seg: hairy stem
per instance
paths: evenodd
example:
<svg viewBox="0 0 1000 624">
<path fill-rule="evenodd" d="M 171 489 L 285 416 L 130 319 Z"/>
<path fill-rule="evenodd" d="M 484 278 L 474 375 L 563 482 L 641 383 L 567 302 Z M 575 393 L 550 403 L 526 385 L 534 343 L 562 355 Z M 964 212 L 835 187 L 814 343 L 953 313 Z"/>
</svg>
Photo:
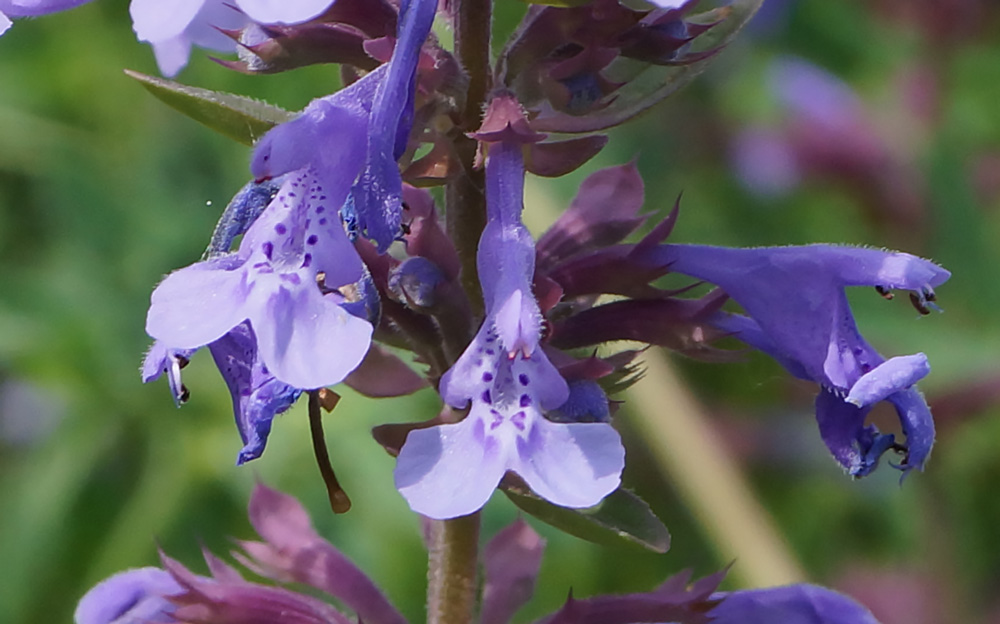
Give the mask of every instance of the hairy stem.
<svg viewBox="0 0 1000 624">
<path fill-rule="evenodd" d="M 492 17 L 492 0 L 452 0 L 453 19 L 455 38 L 455 53 L 468 78 L 468 86 L 464 108 L 458 114 L 456 131 L 452 137 L 462 170 L 447 186 L 445 195 L 447 229 L 458 250 L 462 269 L 462 284 L 477 315 L 482 315 L 483 306 L 476 268 L 476 251 L 480 235 L 486 223 L 485 200 L 485 177 L 483 169 L 474 169 L 477 142 L 463 134 L 479 128 L 482 111 L 490 85 L 490 40 Z"/>
<path fill-rule="evenodd" d="M 476 513 L 448 520 L 431 520 L 429 536 L 428 609 L 427 624 L 469 624 L 472 620 L 476 602 L 478 545 L 479 537 L 480 513 Z"/>
</svg>

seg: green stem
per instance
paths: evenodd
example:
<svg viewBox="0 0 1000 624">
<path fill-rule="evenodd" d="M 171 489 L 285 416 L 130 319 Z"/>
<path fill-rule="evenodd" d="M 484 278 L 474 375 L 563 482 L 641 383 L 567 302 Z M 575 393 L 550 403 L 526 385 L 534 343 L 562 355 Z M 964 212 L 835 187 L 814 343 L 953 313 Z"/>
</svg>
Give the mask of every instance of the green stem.
<svg viewBox="0 0 1000 624">
<path fill-rule="evenodd" d="M 484 311 L 476 267 L 476 252 L 480 235 L 486 223 L 485 171 L 473 167 L 478 142 L 464 135 L 479 128 L 483 108 L 490 85 L 490 40 L 492 20 L 492 0 L 452 0 L 455 43 L 455 55 L 467 74 L 468 86 L 464 108 L 458 112 L 455 131 L 452 137 L 462 170 L 446 187 L 446 221 L 448 232 L 457 249 L 461 263 L 461 280 L 476 315 L 480 317 Z"/>
<path fill-rule="evenodd" d="M 476 602 L 478 549 L 480 514 L 476 513 L 448 520 L 431 520 L 429 543 L 428 604 L 427 624 L 468 624 L 472 622 Z"/>
</svg>

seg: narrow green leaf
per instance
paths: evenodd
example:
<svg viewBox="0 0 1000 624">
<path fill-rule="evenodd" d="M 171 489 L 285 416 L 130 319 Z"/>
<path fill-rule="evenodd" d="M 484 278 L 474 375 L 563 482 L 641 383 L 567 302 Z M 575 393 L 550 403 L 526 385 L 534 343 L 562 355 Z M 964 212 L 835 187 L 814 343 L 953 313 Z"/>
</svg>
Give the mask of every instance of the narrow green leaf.
<svg viewBox="0 0 1000 624">
<path fill-rule="evenodd" d="M 523 511 L 567 533 L 594 543 L 616 546 L 637 546 L 659 553 L 666 553 L 670 545 L 670 532 L 644 501 L 630 491 L 620 488 L 608 496 L 596 506 L 584 509 L 573 509 L 556 506 L 537 496 L 522 484 L 505 483 L 501 485 L 505 494 Z"/>
<path fill-rule="evenodd" d="M 150 76 L 129 70 L 124 70 L 127 75 L 137 80 L 151 93 L 165 103 L 195 120 L 241 143 L 250 146 L 271 128 L 292 118 L 293 113 L 267 103 L 242 96 L 188 86 L 172 81 Z"/>
</svg>

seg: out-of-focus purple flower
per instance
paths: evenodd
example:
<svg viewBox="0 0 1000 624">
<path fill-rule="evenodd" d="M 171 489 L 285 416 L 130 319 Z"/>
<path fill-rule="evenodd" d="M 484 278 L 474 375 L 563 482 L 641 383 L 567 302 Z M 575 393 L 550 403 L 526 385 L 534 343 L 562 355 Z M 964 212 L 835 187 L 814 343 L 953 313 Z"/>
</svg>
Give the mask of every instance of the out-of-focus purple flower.
<svg viewBox="0 0 1000 624">
<path fill-rule="evenodd" d="M 888 297 L 892 289 L 910 290 L 913 305 L 924 314 L 934 305 L 934 288 L 949 279 L 950 273 L 929 261 L 904 253 L 829 245 L 745 249 L 665 244 L 650 252 L 650 256 L 670 270 L 717 284 L 746 311 L 747 316 L 718 312 L 712 323 L 771 356 L 797 377 L 819 383 L 823 389 L 816 402 L 817 416 L 822 436 L 838 462 L 853 476 L 863 476 L 874 470 L 882 453 L 891 448 L 906 452 L 899 469 L 922 468 L 933 445 L 934 429 L 929 409 L 913 384 L 930 371 L 924 354 L 885 359 L 859 334 L 844 290 L 848 286 L 873 286 Z M 864 420 L 873 405 L 884 399 L 894 404 L 907 439 L 905 447 L 896 443 L 893 434 L 881 434 Z"/>
<path fill-rule="evenodd" d="M 308 624 L 350 624 L 356 620 L 372 624 L 405 624 L 405 620 L 370 579 L 349 560 L 315 532 L 305 510 L 295 499 L 258 484 L 250 500 L 250 521 L 266 542 L 240 542 L 247 554 L 234 556 L 255 573 L 282 583 L 302 583 L 324 592 L 355 612 L 358 620 L 349 618 L 331 605 L 317 598 L 285 589 L 246 581 L 237 570 L 208 552 L 203 553 L 212 577 L 196 575 L 176 561 L 161 554 L 164 569 L 144 568 L 115 575 L 94 587 L 81 599 L 76 612 L 76 624 L 170 624 L 177 621 L 192 624 L 258 624 L 265 622 Z"/>
<path fill-rule="evenodd" d="M 332 107 L 326 114 L 341 121 L 345 140 L 338 155 L 347 170 L 338 180 L 327 174 L 323 185 L 308 168 L 287 179 L 275 199 L 247 231 L 237 253 L 200 262 L 170 274 L 153 293 L 147 321 L 147 333 L 176 349 L 193 349 L 214 342 L 245 321 L 252 327 L 261 364 L 278 380 L 296 388 L 310 389 L 338 383 L 358 365 L 368 348 L 372 331 L 371 324 L 348 313 L 340 304 L 344 298 L 332 289 L 355 282 L 362 276 L 362 263 L 347 239 L 337 212 L 345 199 L 355 171 L 345 162 L 355 156 L 359 130 L 351 125 L 357 121 L 347 110 Z"/>
<path fill-rule="evenodd" d="M 531 288 L 535 256 L 533 240 L 521 221 L 524 170 L 520 143 L 492 143 L 487 164 L 487 225 L 480 240 L 477 263 L 488 315 L 469 347 L 441 380 L 440 391 L 445 402 L 460 409 L 471 403 L 471 410 L 462 422 L 411 431 L 399 454 L 395 474 L 396 486 L 414 510 L 432 518 L 449 518 L 472 513 L 485 504 L 507 469 L 519 474 L 537 494 L 556 504 L 571 507 L 593 506 L 618 486 L 625 456 L 618 433 L 608 423 L 557 423 L 546 419 L 543 412 L 560 407 L 569 397 L 568 385 L 539 346 L 541 314 Z"/>
<path fill-rule="evenodd" d="M 158 568 L 148 567 L 124 571 L 106 579 L 88 591 L 79 602 L 74 615 L 74 624 L 138 624 L 146 622 L 161 622 L 168 624 L 177 621 L 172 615 L 176 607 L 167 598 L 182 592 L 182 588 L 169 573 Z"/>
<path fill-rule="evenodd" d="M 297 0 L 293 2 L 276 2 L 270 0 L 132 0 L 130 8 L 134 29 L 139 40 L 149 42 L 153 47 L 159 68 L 164 75 L 173 76 L 186 65 L 191 47 L 195 45 L 218 51 L 234 51 L 237 45 L 219 29 L 240 29 L 251 22 L 285 24 L 303 22 L 318 16 L 332 4 L 333 0 Z"/>
<path fill-rule="evenodd" d="M 0 0 L 0 36 L 12 25 L 11 18 L 33 17 L 70 9 L 90 1 L 91 0 Z"/>
<path fill-rule="evenodd" d="M 847 596 L 825 588 L 813 585 L 800 584 L 787 586 L 716 594 L 715 598 L 721 598 L 721 602 L 711 613 L 713 624 L 879 624 L 869 611 Z"/>
<path fill-rule="evenodd" d="M 416 70 L 422 46 L 430 31 L 437 8 L 438 0 L 403 0 L 401 4 L 396 45 L 385 76 L 378 86 L 372 106 L 367 145 L 367 156 L 360 176 L 352 192 L 357 230 L 376 243 L 379 252 L 384 252 L 400 234 L 402 181 L 397 162 L 406 149 L 412 122 L 415 93 Z"/>
</svg>

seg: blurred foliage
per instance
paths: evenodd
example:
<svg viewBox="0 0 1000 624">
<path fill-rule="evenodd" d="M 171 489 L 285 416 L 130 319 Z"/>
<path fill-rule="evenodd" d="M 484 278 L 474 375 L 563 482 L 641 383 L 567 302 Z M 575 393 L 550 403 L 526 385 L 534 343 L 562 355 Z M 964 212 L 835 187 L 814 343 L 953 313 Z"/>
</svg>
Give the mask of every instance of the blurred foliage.
<svg viewBox="0 0 1000 624">
<path fill-rule="evenodd" d="M 767 0 L 763 13 L 704 76 L 639 121 L 616 130 L 606 150 L 582 171 L 558 180 L 529 180 L 528 211 L 563 207 L 587 172 L 636 157 L 646 180 L 647 210 L 665 211 L 683 190 L 682 213 L 673 240 L 733 245 L 789 244 L 822 241 L 895 246 L 936 259 L 955 274 L 938 293 L 946 314 L 919 319 L 904 300 L 887 303 L 870 291 L 851 294 L 861 329 L 884 354 L 927 352 L 935 371 L 922 385 L 937 413 L 940 437 L 927 471 L 898 486 L 896 473 L 886 468 L 861 482 L 850 482 L 826 455 L 812 418 L 813 387 L 795 381 L 763 355 L 725 366 L 683 361 L 683 370 L 813 579 L 851 591 L 875 609 L 884 622 L 996 621 L 1000 610 L 991 591 L 1000 577 L 998 421 L 1000 268 L 1000 14 L 994 3 L 966 1 L 909 3 L 904 0 Z M 302 498 L 322 532 L 370 573 L 414 623 L 422 620 L 425 563 L 419 524 L 390 484 L 393 462 L 367 435 L 373 424 L 426 418 L 437 410 L 433 393 L 376 402 L 348 393 L 325 425 L 335 467 L 356 506 L 346 516 L 332 516 L 311 454 L 303 405 L 278 420 L 263 458 L 239 469 L 233 467 L 239 446 L 226 390 L 205 353 L 184 372 L 193 398 L 181 411 L 174 408 L 164 384 L 141 385 L 136 369 L 148 341 L 142 329 L 148 295 L 164 273 L 198 259 L 221 208 L 247 178 L 248 150 L 166 108 L 120 72 L 124 67 L 155 75 L 151 51 L 132 38 L 125 0 L 102 0 L 71 12 L 16 24 L 0 41 L 0 310 L 0 622 L 67 622 L 78 598 L 93 583 L 119 569 L 155 564 L 157 546 L 197 568 L 199 542 L 222 554 L 231 547 L 227 536 L 252 537 L 244 509 L 255 478 Z M 817 64 L 852 84 L 894 155 L 916 172 L 925 226 L 919 232 L 881 213 L 845 177 L 808 177 L 784 195 L 754 195 L 741 186 L 729 163 L 732 138 L 748 124 L 781 124 L 783 114 L 764 78 L 771 61 L 792 54 Z M 536 601 L 520 614 L 523 621 L 555 609 L 572 586 L 575 595 L 649 589 L 671 572 L 690 566 L 703 575 L 724 565 L 629 426 L 628 406 L 617 417 L 630 453 L 625 481 L 650 503 L 674 535 L 666 556 L 596 546 L 533 523 L 549 541 Z M 311 67 L 282 75 L 250 77 L 224 70 L 198 50 L 179 79 L 186 84 L 252 96 L 294 111 L 338 84 L 336 67 Z M 906 619 L 905 591 L 866 592 L 860 578 L 886 579 L 900 573 L 929 605 L 918 619 Z M 928 78 L 927 115 L 919 118 L 899 111 L 899 79 L 912 71 Z M 496 496 L 486 511 L 483 534 L 490 537 L 518 513 L 504 497 Z M 500 2 L 497 29 L 512 28 L 524 4 Z M 948 5 L 947 19 L 936 18 L 932 9 Z"/>
</svg>

